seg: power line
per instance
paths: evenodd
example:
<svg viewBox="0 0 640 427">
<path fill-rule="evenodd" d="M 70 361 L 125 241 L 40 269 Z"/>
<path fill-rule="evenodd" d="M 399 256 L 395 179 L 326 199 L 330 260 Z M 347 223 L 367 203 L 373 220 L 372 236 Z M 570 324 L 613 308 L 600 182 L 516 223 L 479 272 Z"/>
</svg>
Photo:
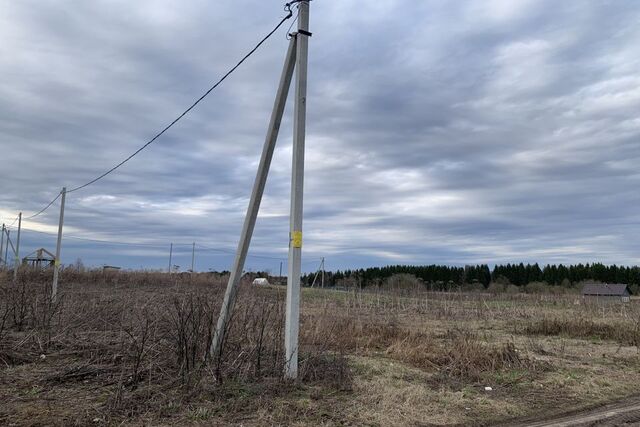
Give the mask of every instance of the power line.
<svg viewBox="0 0 640 427">
<path fill-rule="evenodd" d="M 156 243 L 138 243 L 96 239 L 78 236 L 70 235 L 65 235 L 65 238 L 84 241 L 99 243 L 118 245 L 134 246 L 143 247 L 151 247 L 162 248 L 166 247 L 166 244 Z M 30 229 L 28 228 L 22 228 L 22 231 L 24 231 L 46 235 L 51 236 L 56 236 L 58 233 L 54 233 Z M 193 243 L 174 243 L 174 246 L 181 245 L 189 246 Z"/>
<path fill-rule="evenodd" d="M 12 227 L 15 224 L 19 217 L 19 215 L 18 215 L 8 227 Z"/>
<path fill-rule="evenodd" d="M 282 18 L 278 24 L 265 36 L 235 65 L 201 96 L 176 118 L 142 146 L 132 154 L 116 165 L 102 174 L 84 184 L 73 188 L 67 191 L 68 194 L 82 189 L 96 182 L 105 177 L 126 163 L 154 142 L 192 110 L 197 105 L 215 89 L 254 53 L 283 25 L 283 23 L 292 17 L 291 5 L 299 1 L 295 0 L 285 5 L 286 16 Z M 56 197 L 37 213 L 23 219 L 27 220 L 35 218 L 44 212 L 60 197 L 60 192 Z"/>
<path fill-rule="evenodd" d="M 38 216 L 47 210 L 61 195 L 61 193 L 57 193 L 59 194 L 45 206 L 45 207 L 35 214 L 25 218 L 23 219 L 28 220 L 34 218 Z"/>
<path fill-rule="evenodd" d="M 113 245 L 120 245 L 138 247 L 165 248 L 167 244 L 157 243 L 140 243 L 106 240 L 96 239 L 71 235 L 66 235 L 65 238 L 69 239 Z M 220 248 L 215 248 L 199 244 L 195 247 L 208 251 L 212 251 L 235 255 L 235 250 Z M 23 231 L 52 236 L 56 236 L 56 233 L 42 231 L 26 228 L 22 228 Z M 282 261 L 286 261 L 286 258 L 280 258 L 263 255 L 254 255 L 250 254 L 249 257 L 256 258 L 270 259 Z M 173 246 L 192 246 L 193 243 L 175 243 L 174 241 Z M 10 225 L 7 229 L 13 229 Z"/>
<path fill-rule="evenodd" d="M 299 6 L 296 8 L 298 9 L 298 13 L 297 13 L 295 18 L 292 22 L 290 26 L 287 31 L 285 36 L 287 40 L 290 40 L 292 36 L 290 33 L 291 30 L 297 21 L 299 17 Z"/>
<path fill-rule="evenodd" d="M 141 147 L 125 159 L 104 173 L 84 184 L 69 190 L 68 193 L 74 192 L 84 188 L 98 181 L 117 169 L 135 156 L 155 141 L 188 113 L 227 78 L 267 40 L 279 29 L 281 25 L 293 15 L 289 8 L 287 15 L 264 37 L 234 66 L 200 97 L 190 106 L 175 119 Z"/>
<path fill-rule="evenodd" d="M 206 250 L 214 251 L 231 254 L 235 255 L 236 253 L 234 250 L 208 247 L 197 243 L 197 247 Z M 256 255 L 248 254 L 247 257 L 257 258 L 270 259 L 275 260 L 282 261 L 286 260 L 286 258 L 282 258 L 263 255 Z"/>
</svg>

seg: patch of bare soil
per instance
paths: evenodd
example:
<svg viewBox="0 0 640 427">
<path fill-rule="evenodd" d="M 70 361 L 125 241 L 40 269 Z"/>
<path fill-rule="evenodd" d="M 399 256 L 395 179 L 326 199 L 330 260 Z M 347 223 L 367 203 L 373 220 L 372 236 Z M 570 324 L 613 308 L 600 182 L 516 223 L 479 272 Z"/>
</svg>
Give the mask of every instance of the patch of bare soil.
<svg viewBox="0 0 640 427">
<path fill-rule="evenodd" d="M 569 414 L 546 417 L 535 421 L 523 419 L 502 425 L 504 427 L 518 426 L 531 427 L 593 427 L 597 426 L 602 427 L 632 425 L 640 425 L 640 397 L 636 396 L 625 400 L 601 406 L 597 408 L 579 412 L 574 412 Z"/>
</svg>

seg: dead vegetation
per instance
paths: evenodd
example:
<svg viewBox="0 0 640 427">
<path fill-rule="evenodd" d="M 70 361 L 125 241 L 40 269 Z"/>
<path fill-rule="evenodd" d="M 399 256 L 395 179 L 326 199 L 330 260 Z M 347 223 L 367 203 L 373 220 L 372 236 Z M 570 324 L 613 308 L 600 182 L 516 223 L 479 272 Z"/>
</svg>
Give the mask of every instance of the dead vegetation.
<svg viewBox="0 0 640 427">
<path fill-rule="evenodd" d="M 135 273 L 135 285 L 126 284 L 118 290 L 89 276 L 89 283 L 80 287 L 74 284 L 63 291 L 55 303 L 50 302 L 46 281 L 27 273 L 22 274 L 17 284 L 6 283 L 2 286 L 0 360 L 6 369 L 32 364 L 48 368 L 46 375 L 29 379 L 42 387 L 58 386 L 66 389 L 89 382 L 100 387 L 95 397 L 105 401 L 96 409 L 102 420 L 115 420 L 139 416 L 160 407 L 169 407 L 179 401 L 178 408 L 207 394 L 228 393 L 227 383 L 257 385 L 282 381 L 283 357 L 284 294 L 252 288 L 244 284 L 220 355 L 212 360 L 208 351 L 224 285 L 221 280 L 209 281 L 207 285 L 193 284 L 188 276 L 178 283 L 178 288 L 152 284 L 151 279 Z M 338 355 L 302 348 L 302 380 L 348 389 L 349 375 L 345 360 Z"/>
<path fill-rule="evenodd" d="M 0 379 L 0 423 L 21 425 L 119 423 L 151 424 L 240 423 L 247 425 L 282 424 L 369 424 L 373 425 L 460 424 L 509 418 L 562 401 L 569 405 L 626 395 L 637 379 L 620 367 L 637 367 L 637 311 L 632 305 L 599 307 L 576 304 L 574 297 L 538 295 L 494 295 L 383 290 L 373 293 L 306 289 L 302 296 L 300 382 L 282 381 L 285 288 L 242 286 L 221 356 L 211 358 L 208 350 L 226 279 L 213 274 L 115 273 L 64 271 L 60 297 L 55 304 L 47 299 L 49 278 L 46 273 L 23 271 L 15 284 L 0 274 Z M 620 383 L 598 382 L 603 372 Z M 43 402 L 56 402 L 45 411 L 33 410 Z M 488 384 L 494 391 L 483 391 Z"/>
<path fill-rule="evenodd" d="M 532 335 L 560 336 L 573 338 L 593 340 L 609 340 L 624 345 L 637 347 L 640 342 L 640 319 L 624 321 L 613 319 L 609 321 L 595 321 L 586 317 L 572 318 L 560 317 L 562 318 L 544 318 L 539 320 L 531 321 L 524 325 L 523 329 L 523 333 Z"/>
</svg>

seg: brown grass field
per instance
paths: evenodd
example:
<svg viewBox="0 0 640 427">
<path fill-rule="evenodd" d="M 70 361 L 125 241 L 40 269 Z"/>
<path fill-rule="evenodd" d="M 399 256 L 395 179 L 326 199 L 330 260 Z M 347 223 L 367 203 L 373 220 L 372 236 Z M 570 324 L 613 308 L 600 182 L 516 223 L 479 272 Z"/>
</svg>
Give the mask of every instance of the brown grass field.
<svg viewBox="0 0 640 427">
<path fill-rule="evenodd" d="M 18 282 L 12 284 L 8 273 L 0 273 L 0 425 L 368 425 L 373 426 L 490 425 L 542 418 L 633 396 L 640 381 L 640 359 L 638 355 L 640 306 L 637 300 L 627 304 L 586 304 L 577 296 L 458 293 L 347 291 L 302 289 L 301 378 L 296 383 L 282 380 L 285 287 L 242 285 L 222 355 L 210 359 L 206 352 L 227 280 L 211 274 L 173 275 L 158 273 L 77 273 L 67 270 L 62 275 L 60 298 L 53 305 L 48 299 L 50 272 L 21 272 Z"/>
</svg>

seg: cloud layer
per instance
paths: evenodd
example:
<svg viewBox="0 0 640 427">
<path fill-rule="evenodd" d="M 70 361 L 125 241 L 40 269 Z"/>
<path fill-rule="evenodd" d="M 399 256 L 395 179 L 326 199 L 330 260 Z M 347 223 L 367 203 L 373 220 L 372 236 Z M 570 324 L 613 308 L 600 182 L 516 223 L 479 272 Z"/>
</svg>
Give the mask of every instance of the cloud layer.
<svg viewBox="0 0 640 427">
<path fill-rule="evenodd" d="M 316 0 L 311 5 L 311 26 L 305 190 L 305 270 L 312 270 L 323 255 L 330 269 L 388 263 L 571 262 L 639 263 L 640 162 L 640 6 L 634 1 L 427 1 L 410 3 L 386 0 L 362 7 L 360 2 Z M 0 190 L 0 215 L 10 223 L 18 210 L 34 214 L 64 186 L 76 186 L 93 178 L 129 155 L 178 114 L 245 53 L 283 14 L 280 3 L 241 0 L 232 2 L 104 1 L 86 2 L 8 2 L 0 12 L 0 131 L 3 157 Z M 198 248 L 197 269 L 229 268 L 249 196 L 287 43 L 282 30 L 188 117 L 147 150 L 108 178 L 68 197 L 65 234 L 71 236 L 130 244 L 118 245 L 68 238 L 64 241 L 63 263 L 82 257 L 88 265 L 115 264 L 132 267 L 167 267 L 169 242 L 178 242 L 176 260 L 185 269 L 190 263 L 190 241 L 216 250 Z M 291 151 L 291 108 L 289 104 L 278 143 L 247 267 L 277 270 L 287 248 Z M 42 232 L 56 232 L 57 205 L 23 227 Z M 42 246 L 53 248 L 55 236 L 25 230 L 23 252 Z"/>
</svg>

